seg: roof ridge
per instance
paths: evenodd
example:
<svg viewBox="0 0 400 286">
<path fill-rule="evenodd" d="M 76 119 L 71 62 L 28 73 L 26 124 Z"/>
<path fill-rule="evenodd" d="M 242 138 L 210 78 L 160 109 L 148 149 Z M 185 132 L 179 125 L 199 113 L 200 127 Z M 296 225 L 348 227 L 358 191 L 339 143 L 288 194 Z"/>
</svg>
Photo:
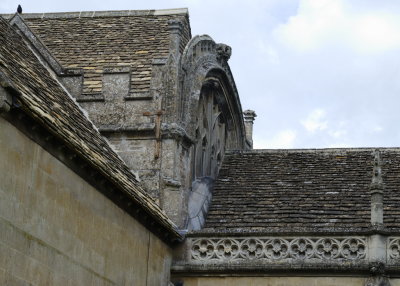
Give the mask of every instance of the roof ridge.
<svg viewBox="0 0 400 286">
<path fill-rule="evenodd" d="M 188 8 L 172 8 L 174 9 L 140 10 L 125 10 L 103 11 L 90 11 L 68 12 L 61 12 L 39 13 L 25 13 L 21 16 L 26 19 L 39 18 L 81 18 L 104 17 L 132 16 L 158 16 L 169 15 L 188 14 Z M 3 16 L 7 18 L 12 17 L 15 13 L 11 14 L 0 14 L 0 16 Z"/>
<path fill-rule="evenodd" d="M 372 152 L 376 150 L 385 151 L 395 151 L 400 152 L 400 147 L 350 147 L 348 148 L 315 148 L 293 149 L 263 149 L 241 150 L 226 150 L 226 154 L 252 154 L 275 153 L 318 153 L 322 152 L 327 153 L 348 152 L 346 151 L 355 152 L 361 152 L 370 151 Z"/>
</svg>

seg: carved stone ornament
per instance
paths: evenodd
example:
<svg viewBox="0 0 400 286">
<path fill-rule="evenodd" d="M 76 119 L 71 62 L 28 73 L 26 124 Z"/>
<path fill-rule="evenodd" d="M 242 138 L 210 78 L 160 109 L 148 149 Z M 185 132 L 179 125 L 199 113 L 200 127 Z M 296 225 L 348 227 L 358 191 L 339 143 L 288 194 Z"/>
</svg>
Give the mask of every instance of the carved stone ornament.
<svg viewBox="0 0 400 286">
<path fill-rule="evenodd" d="M 375 276 L 384 275 L 385 273 L 385 263 L 382 261 L 377 261 L 370 263 L 369 269 L 370 267 L 370 273 Z"/>
<path fill-rule="evenodd" d="M 230 46 L 223 44 L 217 44 L 216 49 L 218 57 L 219 58 L 224 60 L 227 61 L 230 59 L 232 52 L 232 50 Z"/>
<path fill-rule="evenodd" d="M 374 277 L 369 277 L 366 281 L 364 285 L 367 286 L 389 286 L 391 285 L 388 278 L 383 276 L 372 276 Z"/>
<path fill-rule="evenodd" d="M 207 261 L 214 262 L 264 260 L 272 262 L 278 262 L 285 259 L 305 261 L 309 260 L 316 261 L 355 261 L 366 260 L 368 248 L 365 237 L 330 238 L 326 237 L 322 238 L 313 237 L 287 238 L 238 238 L 204 238 L 192 239 L 190 247 L 190 259 L 193 261 Z"/>
<path fill-rule="evenodd" d="M 388 240 L 388 250 L 387 248 L 388 257 L 389 261 L 394 262 L 399 262 L 400 260 L 400 238 L 396 237 L 390 237 Z"/>
</svg>

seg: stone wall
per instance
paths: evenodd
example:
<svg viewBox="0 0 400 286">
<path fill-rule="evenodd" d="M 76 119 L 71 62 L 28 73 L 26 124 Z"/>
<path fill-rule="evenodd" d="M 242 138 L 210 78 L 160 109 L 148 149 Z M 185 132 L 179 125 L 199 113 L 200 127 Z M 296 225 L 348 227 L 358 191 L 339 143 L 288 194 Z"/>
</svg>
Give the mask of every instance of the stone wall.
<svg viewBox="0 0 400 286">
<path fill-rule="evenodd" d="M 168 285 L 171 260 L 171 249 L 145 228 L 95 189 L 84 180 L 2 118 L 0 120 L 0 183 L 0 285 L 156 285 Z"/>
<path fill-rule="evenodd" d="M 109 133 L 107 138 L 109 142 L 114 148 L 114 149 L 132 171 L 132 172 L 136 174 L 138 180 L 150 196 L 160 205 L 160 184 L 159 180 L 160 174 L 159 166 L 160 164 L 159 160 L 155 157 L 157 150 L 156 140 L 147 138 L 140 138 L 124 133 Z"/>
<path fill-rule="evenodd" d="M 193 196 L 192 185 L 197 179 L 208 178 L 215 178 L 222 163 L 226 149 L 243 150 L 246 138 L 240 102 L 234 81 L 227 62 L 231 53 L 230 47 L 216 43 L 208 36 L 195 37 L 186 45 L 185 52 L 178 48 L 186 40 L 182 40 L 182 31 L 186 29 L 185 24 L 178 20 L 172 20 L 168 22 L 170 40 L 168 57 L 154 58 L 149 65 L 148 77 L 150 81 L 147 91 L 137 92 L 132 87 L 137 78 L 133 77 L 131 65 L 104 66 L 96 76 L 98 93 L 85 94 L 83 70 L 70 69 L 58 78 L 86 112 L 102 134 L 107 138 L 130 169 L 134 172 L 146 191 L 178 226 L 183 229 L 200 229 L 205 219 L 200 216 L 194 220 L 187 215 L 195 211 L 188 209 L 188 205 L 194 205 L 194 201 L 189 202 Z M 208 206 L 199 205 L 196 201 L 195 212 L 200 208 L 207 210 Z M 211 198 L 211 188 L 206 196 Z"/>
</svg>

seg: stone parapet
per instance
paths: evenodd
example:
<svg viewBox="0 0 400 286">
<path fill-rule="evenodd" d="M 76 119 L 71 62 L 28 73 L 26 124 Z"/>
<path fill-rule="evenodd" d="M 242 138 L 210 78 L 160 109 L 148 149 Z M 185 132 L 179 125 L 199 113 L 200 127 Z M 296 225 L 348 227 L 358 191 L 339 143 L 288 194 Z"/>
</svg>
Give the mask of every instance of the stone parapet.
<svg viewBox="0 0 400 286">
<path fill-rule="evenodd" d="M 248 263 L 257 260 L 272 264 L 293 263 L 310 264 L 323 262 L 328 263 L 356 262 L 368 261 L 368 238 L 364 236 L 332 237 L 311 237 L 247 237 L 189 238 L 187 258 L 190 264 L 219 263 Z"/>
<path fill-rule="evenodd" d="M 386 276 L 386 269 L 390 269 L 391 273 L 400 273 L 400 236 L 379 235 L 380 242 L 376 243 L 376 234 L 323 235 L 293 236 L 256 236 L 215 236 L 211 234 L 203 236 L 196 234 L 188 234 L 185 244 L 181 251 L 180 256 L 175 258 L 173 265 L 173 272 L 181 274 L 192 271 L 202 273 L 206 268 L 209 273 L 229 273 L 226 271 L 249 272 L 267 272 L 271 273 L 285 271 L 305 272 L 325 270 L 341 273 L 348 272 L 361 272 L 372 276 L 381 275 Z M 380 259 L 376 258 L 375 253 L 381 253 Z M 376 271 L 378 264 L 380 271 Z"/>
</svg>

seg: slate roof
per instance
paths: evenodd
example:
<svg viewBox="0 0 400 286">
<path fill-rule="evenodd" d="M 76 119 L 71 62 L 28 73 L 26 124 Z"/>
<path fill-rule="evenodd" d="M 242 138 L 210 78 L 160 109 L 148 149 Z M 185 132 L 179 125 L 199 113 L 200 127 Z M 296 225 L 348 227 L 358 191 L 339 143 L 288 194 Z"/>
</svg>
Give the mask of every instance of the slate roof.
<svg viewBox="0 0 400 286">
<path fill-rule="evenodd" d="M 177 239 L 182 238 L 173 223 L 141 188 L 136 180 L 135 176 L 120 158 L 110 147 L 72 98 L 59 83 L 40 62 L 23 40 L 8 23 L 7 21 L 0 17 L 0 84 L 7 89 L 17 93 L 17 108 L 23 111 L 42 125 L 50 132 L 63 141 L 70 148 L 122 191 L 151 218 Z"/>
<path fill-rule="evenodd" d="M 102 75 L 104 68 L 123 65 L 131 67 L 131 93 L 141 93 L 149 91 L 152 69 L 152 60 L 157 59 L 166 59 L 169 54 L 169 42 L 168 19 L 180 19 L 184 26 L 182 35 L 181 52 L 191 37 L 187 8 L 173 10 L 110 11 L 106 12 L 84 12 L 37 14 L 23 14 L 22 16 L 31 29 L 42 41 L 64 68 L 78 68 L 83 69 L 84 78 L 82 95 L 93 95 L 100 94 L 102 90 Z"/>
<path fill-rule="evenodd" d="M 243 152 L 231 152 L 226 154 L 213 194 L 212 203 L 206 220 L 205 231 L 247 231 L 294 232 L 349 231 L 367 231 L 370 227 L 370 197 L 369 188 L 373 174 L 374 149 L 324 149 L 302 150 L 266 150 Z M 382 174 L 385 186 L 384 199 L 384 225 L 387 229 L 400 230 L 400 149 L 380 149 L 383 161 Z"/>
</svg>

